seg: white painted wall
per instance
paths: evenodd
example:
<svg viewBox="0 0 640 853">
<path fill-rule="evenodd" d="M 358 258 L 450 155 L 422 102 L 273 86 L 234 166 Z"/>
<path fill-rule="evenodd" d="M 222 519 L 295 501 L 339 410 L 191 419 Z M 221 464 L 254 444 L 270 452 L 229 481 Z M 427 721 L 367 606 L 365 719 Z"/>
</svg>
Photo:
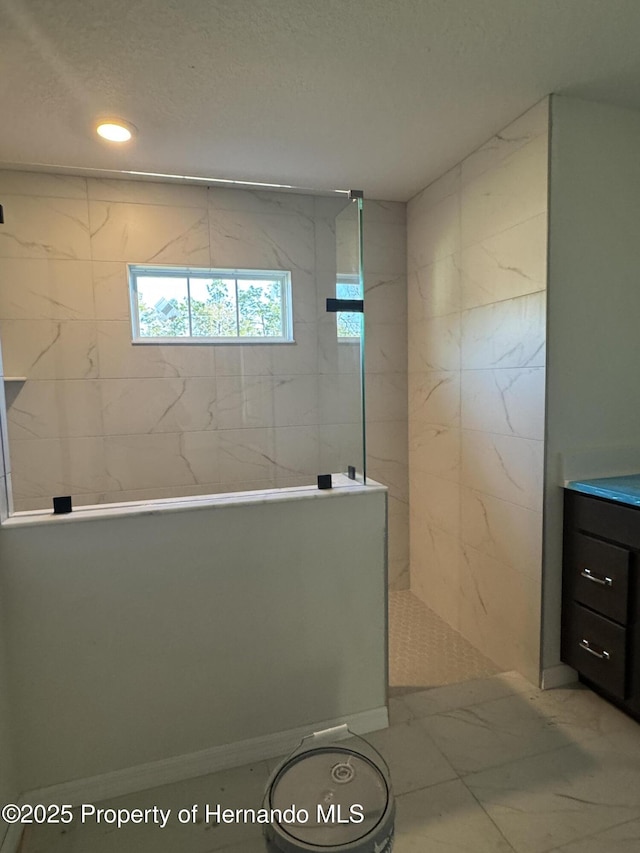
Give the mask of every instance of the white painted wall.
<svg viewBox="0 0 640 853">
<path fill-rule="evenodd" d="M 640 395 L 637 378 L 640 365 L 640 242 L 638 235 L 640 213 L 640 113 L 600 104 L 553 96 L 551 114 L 550 202 L 546 470 L 543 597 L 543 667 L 552 667 L 559 662 L 561 583 L 562 503 L 561 483 L 563 463 L 570 456 L 598 460 L 598 471 L 572 467 L 572 477 L 626 473 L 624 459 L 631 458 L 640 445 Z M 611 467 L 606 471 L 606 457 L 611 458 Z"/>
<path fill-rule="evenodd" d="M 9 802 L 15 802 L 18 794 L 14 769 L 12 732 L 10 722 L 10 712 L 5 657 L 5 648 L 3 632 L 3 621 L 2 610 L 0 601 L 0 805 Z M 0 819 L 0 846 L 7 828 L 5 822 Z"/>
<path fill-rule="evenodd" d="M 14 767 L 12 734 L 10 720 L 10 706 L 6 673 L 4 622 L 4 606 L 1 591 L 0 593 L 0 804 L 14 801 L 17 794 Z M 8 466 L 5 461 L 5 455 L 8 463 L 8 456 L 6 440 L 6 410 L 4 400 L 4 389 L 2 359 L 0 352 L 0 521 L 4 521 L 7 516 L 7 480 Z M 0 820 L 0 846 L 5 834 L 7 826 L 4 821 Z"/>
<path fill-rule="evenodd" d="M 9 678 L 13 693 L 20 790 L 28 790 L 129 767 L 376 708 L 386 705 L 386 624 L 385 529 L 386 489 L 361 487 L 303 498 L 235 506 L 231 504 L 188 511 L 83 521 L 72 519 L 40 526 L 4 526 L 0 532 L 0 592 L 5 604 Z"/>
</svg>

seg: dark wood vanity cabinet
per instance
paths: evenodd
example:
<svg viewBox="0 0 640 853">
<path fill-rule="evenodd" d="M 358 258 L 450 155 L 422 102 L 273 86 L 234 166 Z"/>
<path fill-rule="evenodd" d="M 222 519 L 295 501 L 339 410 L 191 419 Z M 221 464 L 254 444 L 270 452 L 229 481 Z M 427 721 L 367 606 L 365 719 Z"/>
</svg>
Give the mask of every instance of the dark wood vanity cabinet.
<svg viewBox="0 0 640 853">
<path fill-rule="evenodd" d="M 564 533 L 561 659 L 578 671 L 582 680 L 640 720 L 640 592 L 638 578 L 640 567 L 640 509 L 566 489 L 564 503 Z"/>
</svg>

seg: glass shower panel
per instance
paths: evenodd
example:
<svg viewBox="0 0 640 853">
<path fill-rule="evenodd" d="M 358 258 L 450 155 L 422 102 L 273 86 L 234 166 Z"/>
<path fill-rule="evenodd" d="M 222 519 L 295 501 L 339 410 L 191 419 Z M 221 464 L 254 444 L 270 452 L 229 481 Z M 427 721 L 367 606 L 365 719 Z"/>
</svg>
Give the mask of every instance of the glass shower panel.
<svg viewBox="0 0 640 853">
<path fill-rule="evenodd" d="M 362 199 L 209 187 L 205 196 L 210 228 L 197 231 L 202 246 L 185 267 L 182 187 L 163 185 L 162 230 L 157 229 L 158 206 L 141 202 L 126 206 L 105 197 L 113 207 L 114 225 L 91 238 L 95 254 L 113 261 L 42 258 L 35 247 L 31 258 L 2 257 L 0 316 L 7 394 L 9 443 L 15 511 L 51 510 L 53 497 L 71 495 L 74 507 L 317 484 L 317 474 L 356 471 L 359 479 L 365 476 L 363 398 Z M 143 262 L 122 236 L 128 233 L 149 235 Z M 326 313 L 326 298 L 348 301 L 343 310 Z M 122 180 L 122 187 L 134 195 L 140 186 Z M 30 246 L 27 228 L 16 236 Z M 56 232 L 42 238 L 55 244 Z"/>
<path fill-rule="evenodd" d="M 325 470 L 347 473 L 351 469 L 360 480 L 366 477 L 364 413 L 364 341 L 362 227 L 362 198 L 350 198 L 335 216 L 335 280 L 332 300 L 328 304 L 334 352 L 330 362 L 329 373 L 322 378 L 329 391 L 326 395 L 323 416 L 325 421 L 324 464 Z"/>
</svg>

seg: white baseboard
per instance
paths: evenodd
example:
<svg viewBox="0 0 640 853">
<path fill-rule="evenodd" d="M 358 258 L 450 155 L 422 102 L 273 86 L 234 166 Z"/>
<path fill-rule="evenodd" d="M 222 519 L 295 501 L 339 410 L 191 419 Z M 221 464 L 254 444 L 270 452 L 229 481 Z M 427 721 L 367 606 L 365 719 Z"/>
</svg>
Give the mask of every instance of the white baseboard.
<svg viewBox="0 0 640 853">
<path fill-rule="evenodd" d="M 24 827 L 20 824 L 11 824 L 8 828 L 3 841 L 0 847 L 0 853 L 17 853 L 22 837 Z"/>
<path fill-rule="evenodd" d="M 100 801 L 200 776 L 289 753 L 299 744 L 302 738 L 310 733 L 346 723 L 354 734 L 363 734 L 388 727 L 388 713 L 385 705 L 371 710 L 310 724 L 302 727 L 170 758 L 27 792 L 21 798 L 21 802 L 48 804 L 52 803 L 78 805 Z M 0 853 L 15 853 L 12 849 L 3 845 Z"/>
<path fill-rule="evenodd" d="M 568 685 L 577 682 L 578 678 L 577 671 L 565 664 L 559 664 L 545 669 L 542 671 L 542 682 L 541 686 L 543 690 L 556 688 Z"/>
</svg>

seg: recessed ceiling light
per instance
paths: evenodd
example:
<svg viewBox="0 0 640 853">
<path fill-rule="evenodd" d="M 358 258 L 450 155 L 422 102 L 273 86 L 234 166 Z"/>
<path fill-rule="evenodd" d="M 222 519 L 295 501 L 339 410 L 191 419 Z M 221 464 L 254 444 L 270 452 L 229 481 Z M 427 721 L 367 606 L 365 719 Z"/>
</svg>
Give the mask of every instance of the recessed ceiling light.
<svg viewBox="0 0 640 853">
<path fill-rule="evenodd" d="M 120 143 L 129 141 L 132 137 L 135 129 L 131 124 L 120 119 L 103 120 L 99 122 L 96 128 L 96 132 L 103 138 L 109 141 Z"/>
</svg>

